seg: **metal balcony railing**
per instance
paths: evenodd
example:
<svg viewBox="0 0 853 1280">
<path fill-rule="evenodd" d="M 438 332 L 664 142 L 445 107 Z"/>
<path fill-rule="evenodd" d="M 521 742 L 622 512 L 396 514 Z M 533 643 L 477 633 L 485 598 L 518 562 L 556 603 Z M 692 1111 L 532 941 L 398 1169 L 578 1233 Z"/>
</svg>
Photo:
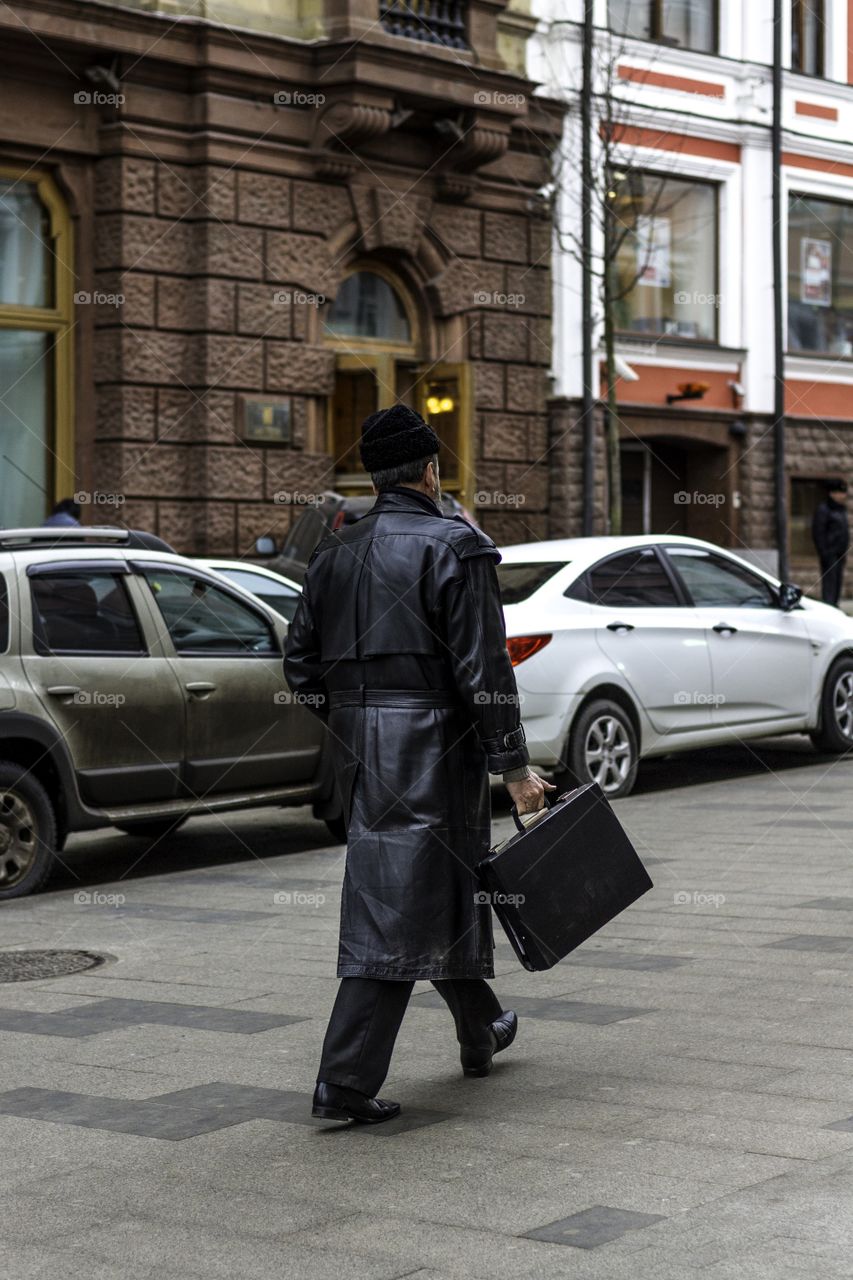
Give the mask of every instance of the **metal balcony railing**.
<svg viewBox="0 0 853 1280">
<path fill-rule="evenodd" d="M 469 48 L 466 37 L 467 0 L 380 0 L 380 20 L 382 28 L 390 34 L 448 47 L 465 50 Z"/>
</svg>

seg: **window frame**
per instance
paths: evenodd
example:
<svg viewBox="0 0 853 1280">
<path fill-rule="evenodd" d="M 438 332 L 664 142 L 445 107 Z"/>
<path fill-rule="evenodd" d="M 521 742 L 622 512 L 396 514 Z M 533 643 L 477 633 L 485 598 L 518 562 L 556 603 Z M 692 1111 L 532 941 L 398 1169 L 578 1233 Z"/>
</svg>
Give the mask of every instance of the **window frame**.
<svg viewBox="0 0 853 1280">
<path fill-rule="evenodd" d="M 714 609 L 779 608 L 778 595 L 772 583 L 751 567 L 732 560 L 716 549 L 710 549 L 673 544 L 664 546 L 663 550 L 672 572 L 681 585 L 685 596 L 689 603 L 689 607 L 696 609 Z M 696 602 L 686 582 L 679 571 L 677 563 L 671 553 L 684 551 L 701 551 L 713 561 L 729 567 L 734 571 L 746 573 L 762 585 L 771 597 L 771 603 L 766 605 L 725 603 L 721 604 L 702 604 Z"/>
<path fill-rule="evenodd" d="M 719 176 L 697 176 L 690 171 L 669 172 L 658 167 L 652 159 L 648 165 L 631 166 L 634 172 L 653 179 L 679 183 L 686 186 L 701 186 L 711 188 L 714 198 L 714 216 L 715 242 L 713 284 L 710 295 L 720 298 L 722 234 L 721 225 L 723 218 L 726 178 Z M 621 328 L 614 324 L 614 335 L 617 340 L 642 341 L 655 343 L 666 342 L 706 348 L 721 346 L 724 321 L 721 304 L 714 305 L 714 335 L 710 337 L 690 337 L 677 333 L 668 333 L 663 329 L 656 331 Z M 632 290 L 620 300 L 625 304 L 640 284 L 635 282 Z M 613 157 L 613 165 L 619 167 L 618 154 Z M 610 266 L 614 271 L 617 261 L 615 257 Z"/>
<path fill-rule="evenodd" d="M 817 70 L 806 70 L 802 63 L 802 53 L 805 46 L 804 38 L 806 15 L 804 0 L 791 0 L 790 19 L 790 69 L 796 74 L 807 76 L 813 79 L 825 79 L 827 70 L 827 25 L 826 0 L 812 0 L 820 5 L 820 13 L 818 17 L 820 35 L 817 45 Z M 799 48 L 799 62 L 795 62 L 794 50 L 796 37 Z"/>
<path fill-rule="evenodd" d="M 121 561 L 92 561 L 75 562 L 45 562 L 28 565 L 25 575 L 29 584 L 30 629 L 33 653 L 39 657 L 148 658 L 152 656 L 144 624 L 126 580 L 123 584 L 123 590 L 143 647 L 139 649 L 105 649 L 59 648 L 50 646 L 43 628 L 40 611 L 37 606 L 32 583 L 38 579 L 75 578 L 94 576 L 112 576 L 116 578 L 129 579 L 131 572 L 129 566 Z"/>
<path fill-rule="evenodd" d="M 609 553 L 588 566 L 563 592 L 564 597 L 584 603 L 598 609 L 631 609 L 644 608 L 655 609 L 692 607 L 688 596 L 680 579 L 674 572 L 666 557 L 657 544 L 640 544 L 635 547 L 630 547 Z M 674 603 L 664 604 L 656 604 L 648 602 L 640 604 L 603 604 L 591 597 L 589 577 L 592 573 L 610 561 L 635 552 L 641 554 L 648 551 L 653 554 L 673 589 L 676 598 Z M 583 583 L 583 596 L 571 594 L 572 589 Z"/>
<path fill-rule="evenodd" d="M 45 333 L 51 336 L 49 358 L 51 377 L 47 439 L 44 444 L 48 452 L 48 495 L 53 494 L 48 507 L 74 491 L 76 483 L 74 460 L 74 291 L 75 285 L 73 228 L 67 205 L 49 172 L 26 166 L 0 165 L 0 179 L 31 186 L 48 213 L 53 261 L 53 307 L 36 307 L 0 302 L 0 330 L 21 330 Z"/>
<path fill-rule="evenodd" d="M 273 622 L 266 614 L 260 600 L 257 604 L 247 600 L 239 590 L 232 590 L 224 583 L 192 568 L 147 562 L 132 562 L 132 566 L 137 575 L 145 584 L 148 603 L 152 609 L 156 625 L 161 623 L 166 632 L 157 631 L 161 638 L 165 637 L 178 658 L 198 658 L 215 659 L 235 658 L 255 660 L 282 659 L 282 643 Z M 274 647 L 268 652 L 253 652 L 245 649 L 225 650 L 191 649 L 179 648 L 173 636 L 168 622 L 157 602 L 157 597 L 149 580 L 149 575 L 155 573 L 196 578 L 209 587 L 228 597 L 251 614 L 256 616 L 266 626 Z"/>
<path fill-rule="evenodd" d="M 707 50 L 687 45 L 677 44 L 663 37 L 663 0 L 646 0 L 650 13 L 652 34 L 647 37 L 628 35 L 615 29 L 610 21 L 610 4 L 608 0 L 607 9 L 607 28 L 610 33 L 618 38 L 638 41 L 645 44 L 659 44 L 676 52 L 683 51 L 711 56 L 719 56 L 720 46 L 720 0 L 709 0 L 711 13 L 711 47 Z"/>
<path fill-rule="evenodd" d="M 853 218 L 853 189 L 846 187 L 842 190 L 834 185 L 828 190 L 829 185 L 809 189 L 803 188 L 801 176 L 794 174 L 789 177 L 784 189 L 784 241 L 786 255 L 791 253 L 791 205 L 796 200 L 823 202 L 846 207 Z M 786 257 L 786 268 L 784 272 L 784 304 L 785 350 L 786 359 L 825 360 L 847 363 L 853 360 L 853 354 L 847 355 L 819 349 L 791 346 L 791 334 L 790 311 L 792 297 Z M 853 326 L 853 310 L 849 316 Z M 835 311 L 831 304 L 829 310 Z"/>
</svg>

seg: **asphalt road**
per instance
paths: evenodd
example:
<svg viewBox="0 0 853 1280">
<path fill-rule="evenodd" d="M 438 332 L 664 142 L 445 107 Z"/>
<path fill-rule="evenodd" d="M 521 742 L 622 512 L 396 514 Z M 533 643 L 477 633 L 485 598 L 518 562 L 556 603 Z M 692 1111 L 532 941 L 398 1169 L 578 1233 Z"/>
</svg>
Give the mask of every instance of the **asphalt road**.
<svg viewBox="0 0 853 1280">
<path fill-rule="evenodd" d="M 416 989 L 384 1093 L 405 1106 L 402 1118 L 378 1129 L 330 1130 L 308 1117 L 317 1056 L 334 989 L 335 940 L 344 855 L 305 809 L 206 818 L 157 844 L 108 832 L 73 838 L 48 892 L 1 907 L 2 949 L 89 949 L 108 957 L 101 967 L 71 976 L 5 984 L 0 992 L 0 1147 L 3 1151 L 2 1271 L 12 1280 L 237 1277 L 522 1280 L 526 1277 L 653 1280 L 848 1277 L 853 1236 L 853 883 L 851 857 L 853 759 L 817 757 L 805 739 L 720 750 L 646 764 L 635 795 L 615 806 L 657 884 L 652 892 L 552 972 L 530 975 L 521 970 L 506 943 L 498 948 L 496 989 L 520 1015 L 520 1036 L 487 1080 L 463 1080 L 448 1018 L 425 984 Z M 507 810 L 497 806 L 495 835 L 509 830 Z"/>
</svg>

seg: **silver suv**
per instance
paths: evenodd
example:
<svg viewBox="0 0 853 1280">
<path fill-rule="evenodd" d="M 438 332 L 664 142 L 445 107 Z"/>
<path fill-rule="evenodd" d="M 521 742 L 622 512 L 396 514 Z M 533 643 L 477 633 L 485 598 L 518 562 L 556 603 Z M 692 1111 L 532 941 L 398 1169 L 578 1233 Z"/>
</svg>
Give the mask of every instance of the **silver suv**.
<svg viewBox="0 0 853 1280">
<path fill-rule="evenodd" d="M 288 626 L 281 616 L 223 577 L 183 556 L 139 548 L 139 541 L 122 529 L 42 529 L 0 531 L 0 899 L 22 896 L 43 885 L 68 833 L 114 825 L 129 833 L 157 838 L 196 813 L 271 805 L 312 805 L 339 839 L 343 828 L 322 724 L 290 692 L 283 677 L 282 648 Z"/>
</svg>

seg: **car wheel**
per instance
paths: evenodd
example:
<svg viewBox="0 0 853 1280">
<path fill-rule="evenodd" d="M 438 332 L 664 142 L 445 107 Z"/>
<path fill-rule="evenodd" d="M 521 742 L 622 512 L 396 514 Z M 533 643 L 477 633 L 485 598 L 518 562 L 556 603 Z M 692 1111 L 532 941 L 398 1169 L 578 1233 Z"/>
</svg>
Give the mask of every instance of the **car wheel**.
<svg viewBox="0 0 853 1280">
<path fill-rule="evenodd" d="M 558 791 L 575 786 L 596 782 L 609 799 L 625 796 L 631 792 L 636 779 L 639 755 L 636 734 L 629 715 L 619 704 L 608 699 L 601 699 L 592 702 L 581 711 L 571 731 L 567 756 L 568 768 L 554 775 Z"/>
<path fill-rule="evenodd" d="M 32 774 L 11 763 L 0 763 L 0 900 L 24 896 L 41 888 L 48 878 L 53 867 L 56 848 L 56 822 L 54 810 L 45 788 Z"/>
<path fill-rule="evenodd" d="M 172 819 L 150 820 L 143 820 L 139 822 L 115 824 L 120 830 L 129 835 L 154 840 L 158 840 L 175 831 L 187 820 L 187 815 Z"/>
<path fill-rule="evenodd" d="M 324 819 L 327 828 L 337 843 L 341 843 L 345 844 L 347 841 L 347 830 L 345 821 L 343 815 Z"/>
<path fill-rule="evenodd" d="M 820 728 L 809 735 L 818 750 L 838 754 L 853 750 L 853 658 L 845 657 L 838 660 L 831 668 L 826 677 L 822 691 Z"/>
</svg>

